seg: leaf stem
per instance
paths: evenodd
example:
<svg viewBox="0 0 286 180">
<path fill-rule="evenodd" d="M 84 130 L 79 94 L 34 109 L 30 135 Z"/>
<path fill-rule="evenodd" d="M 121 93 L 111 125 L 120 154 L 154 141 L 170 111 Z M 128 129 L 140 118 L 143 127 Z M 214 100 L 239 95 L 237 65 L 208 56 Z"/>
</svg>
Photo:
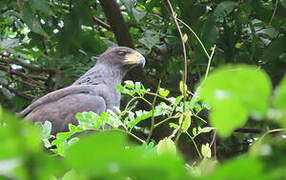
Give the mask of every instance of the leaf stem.
<svg viewBox="0 0 286 180">
<path fill-rule="evenodd" d="M 156 101 L 156 100 L 158 96 L 154 96 L 154 98 L 152 104 L 152 108 L 151 112 L 152 110 L 151 124 L 150 131 L 147 138 L 146 143 L 148 144 L 150 141 L 151 137 L 153 133 L 153 131 L 155 127 L 154 128 L 155 123 L 154 120 L 155 122 L 154 117 L 154 109 Z M 160 79 L 156 93 L 157 94 L 158 94 L 160 87 L 161 81 Z"/>
<path fill-rule="evenodd" d="M 178 117 L 175 116 L 171 116 L 161 121 L 154 125 L 154 128 L 156 128 L 160 125 L 166 122 L 171 119 L 176 118 Z"/>
<path fill-rule="evenodd" d="M 207 71 L 206 69 L 205 79 L 206 81 L 209 72 L 212 59 L 215 51 L 216 46 L 215 44 L 213 48 L 212 46 L 212 49 L 211 54 L 208 60 Z"/>
<path fill-rule="evenodd" d="M 193 29 L 180 19 L 179 18 L 175 18 L 179 21 L 191 31 L 198 41 L 199 43 L 202 47 L 204 51 L 208 58 L 209 60 L 210 56 L 207 51 L 205 47 L 202 42 Z"/>
<path fill-rule="evenodd" d="M 200 152 L 194 139 L 187 131 L 186 133 L 192 141 L 198 154 L 201 159 L 202 157 L 202 156 Z"/>
</svg>

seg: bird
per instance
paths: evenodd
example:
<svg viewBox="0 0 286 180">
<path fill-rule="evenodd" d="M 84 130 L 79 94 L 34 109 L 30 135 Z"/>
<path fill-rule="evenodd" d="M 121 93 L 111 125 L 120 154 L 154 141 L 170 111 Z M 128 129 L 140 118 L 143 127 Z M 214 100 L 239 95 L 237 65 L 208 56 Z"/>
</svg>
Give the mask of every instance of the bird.
<svg viewBox="0 0 286 180">
<path fill-rule="evenodd" d="M 117 46 L 109 49 L 99 56 L 94 66 L 72 84 L 69 86 L 49 93 L 35 101 L 18 114 L 18 116 L 23 117 L 25 121 L 36 122 L 41 122 L 43 123 L 47 120 L 51 122 L 52 126 L 51 134 L 55 135 L 59 132 L 64 132 L 68 131 L 68 125 L 70 124 L 78 125 L 78 122 L 74 116 L 79 112 L 87 112 L 92 111 L 98 114 L 100 114 L 108 109 L 115 111 L 115 107 L 119 107 L 121 94 L 120 93 L 116 86 L 121 83 L 127 72 L 134 67 L 141 65 L 143 68 L 145 64 L 145 60 L 144 56 L 135 50 L 124 46 Z"/>
</svg>

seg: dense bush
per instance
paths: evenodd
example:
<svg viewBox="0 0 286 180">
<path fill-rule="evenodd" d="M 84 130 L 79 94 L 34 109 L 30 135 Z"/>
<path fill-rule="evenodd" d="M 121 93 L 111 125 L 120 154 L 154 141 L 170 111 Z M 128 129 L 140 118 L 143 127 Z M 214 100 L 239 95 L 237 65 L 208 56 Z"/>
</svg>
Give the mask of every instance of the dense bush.
<svg viewBox="0 0 286 180">
<path fill-rule="evenodd" d="M 211 1 L 206 0 L 194 1 L 188 0 L 172 1 L 140 0 L 136 1 L 128 0 L 115 1 L 93 0 L 89 1 L 65 0 L 61 1 L 33 0 L 1 0 L 0 5 L 0 101 L 2 105 L 0 110 L 0 179 L 7 179 L 199 179 L 286 179 L 285 171 L 286 82 L 285 72 L 286 66 L 285 39 L 286 0 Z M 33 125 L 15 117 L 10 113 L 21 110 L 34 99 L 54 90 L 67 86 L 95 63 L 96 57 L 108 47 L 116 44 L 132 47 L 141 52 L 148 59 L 144 72 L 140 69 L 136 69 L 127 75 L 127 80 L 116 88 L 122 93 L 122 105 L 116 112 L 108 111 L 99 115 L 92 112 L 83 112 L 76 115 L 80 125 L 69 125 L 69 131 L 51 135 L 51 124 L 48 120 L 43 124 L 37 123 Z M 120 13 L 112 16 L 113 11 Z"/>
</svg>

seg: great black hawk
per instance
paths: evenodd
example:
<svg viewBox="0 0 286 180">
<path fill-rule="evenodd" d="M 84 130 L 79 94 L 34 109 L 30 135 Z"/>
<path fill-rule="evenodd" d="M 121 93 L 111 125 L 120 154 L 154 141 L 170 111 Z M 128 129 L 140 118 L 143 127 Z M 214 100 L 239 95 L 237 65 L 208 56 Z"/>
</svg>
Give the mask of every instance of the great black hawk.
<svg viewBox="0 0 286 180">
<path fill-rule="evenodd" d="M 83 112 L 92 111 L 99 114 L 102 112 L 120 105 L 120 92 L 116 89 L 116 85 L 120 84 L 125 74 L 133 67 L 139 65 L 145 66 L 145 59 L 139 52 L 127 47 L 115 47 L 106 51 L 101 55 L 99 57 L 95 66 L 88 71 L 71 85 L 65 88 L 57 90 L 48 94 L 37 100 L 21 112 L 18 114 L 27 120 L 33 122 L 39 121 L 42 122 L 49 120 L 52 124 L 52 134 L 68 130 L 68 124 L 71 123 L 77 125 L 78 123 L 75 117 L 76 113 Z"/>
</svg>

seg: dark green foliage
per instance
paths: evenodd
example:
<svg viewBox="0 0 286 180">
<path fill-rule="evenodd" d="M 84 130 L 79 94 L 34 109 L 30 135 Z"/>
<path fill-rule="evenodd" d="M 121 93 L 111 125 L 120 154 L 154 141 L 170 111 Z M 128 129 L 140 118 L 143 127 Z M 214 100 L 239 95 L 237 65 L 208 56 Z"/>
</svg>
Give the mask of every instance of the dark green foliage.
<svg viewBox="0 0 286 180">
<path fill-rule="evenodd" d="M 170 0 L 183 33 L 187 52 L 188 69 L 187 84 L 181 83 L 184 66 L 180 38 L 166 1 L 152 0 L 120 0 L 119 3 L 123 17 L 129 29 L 135 48 L 147 58 L 145 69 L 146 75 L 127 76 L 128 79 L 134 78 L 118 88 L 123 95 L 123 102 L 118 113 L 107 112 L 99 115 L 89 112 L 78 114 L 79 126 L 70 125 L 70 131 L 57 134 L 53 141 L 49 141 L 50 135 L 50 125 L 48 121 L 40 126 L 42 131 L 7 114 L 6 109 L 0 116 L 0 179 L 61 179 L 65 180 L 80 179 L 285 179 L 285 163 L 286 90 L 285 85 L 286 53 L 285 25 L 286 19 L 286 0 L 247 0 L 243 1 L 199 0 Z M 95 64 L 97 56 L 111 46 L 116 45 L 116 38 L 109 26 L 109 22 L 98 0 L 81 1 L 73 0 L 52 1 L 44 0 L 0 0 L 0 102 L 4 108 L 14 112 L 22 109 L 33 100 L 49 92 L 69 85 Z M 157 155 L 158 144 L 168 151 L 173 152 L 175 146 L 180 148 L 176 154 Z M 240 126 L 260 130 L 258 134 L 239 131 Z M 104 132 L 102 124 L 108 124 L 117 130 L 114 132 Z M 193 157 L 185 163 L 180 154 L 180 150 Z M 214 161 L 208 158 L 210 154 L 222 162 Z M 56 147 L 51 150 L 43 150 L 42 143 L 46 147 Z M 160 79 L 161 83 L 156 94 L 154 93 Z M 213 140 L 214 130 L 219 134 Z M 153 133 L 150 127 L 154 119 Z M 165 134 L 156 138 L 154 134 Z M 234 64 L 223 68 L 218 66 Z M 106 24 L 98 23 L 98 19 Z M 126 134 L 130 137 L 127 141 Z"/>
</svg>

